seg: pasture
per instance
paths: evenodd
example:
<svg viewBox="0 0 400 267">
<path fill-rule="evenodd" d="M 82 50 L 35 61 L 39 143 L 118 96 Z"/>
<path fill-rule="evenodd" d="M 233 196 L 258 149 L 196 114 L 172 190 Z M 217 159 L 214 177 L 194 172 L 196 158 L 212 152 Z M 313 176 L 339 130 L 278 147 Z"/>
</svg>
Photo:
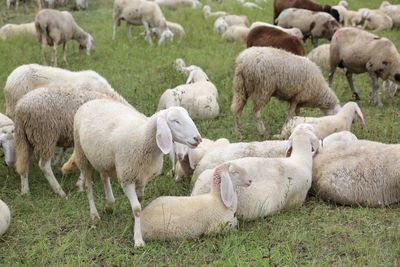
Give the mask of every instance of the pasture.
<svg viewBox="0 0 400 267">
<path fill-rule="evenodd" d="M 16 172 L 2 164 L 0 168 L 0 198 L 9 205 L 12 215 L 12 222 L 8 232 L 0 238 L 0 266 L 94 266 L 202 266 L 206 265 L 227 266 L 289 266 L 302 265 L 330 266 L 334 265 L 359 266 L 400 266 L 400 205 L 381 208 L 346 207 L 324 202 L 315 196 L 310 196 L 305 204 L 253 222 L 240 221 L 237 231 L 194 240 L 160 241 L 147 242 L 145 248 L 133 249 L 133 220 L 130 206 L 117 181 L 111 181 L 116 200 L 113 215 L 107 214 L 104 209 L 103 187 L 97 173 L 94 178 L 95 199 L 102 220 L 94 227 L 91 222 L 86 194 L 79 192 L 75 186 L 78 171 L 63 177 L 59 169 L 54 169 L 56 177 L 68 195 L 67 199 L 60 199 L 51 189 L 37 165 L 38 160 L 34 157 L 30 170 L 30 196 L 20 196 L 20 179 Z M 94 36 L 97 51 L 89 57 L 78 52 L 78 43 L 69 42 L 68 65 L 61 63 L 61 48 L 59 55 L 60 67 L 75 70 L 93 69 L 107 79 L 112 86 L 135 107 L 146 115 L 152 115 L 156 110 L 159 97 L 165 89 L 174 87 L 185 82 L 186 78 L 174 69 L 173 64 L 176 58 L 182 57 L 188 65 L 193 64 L 202 67 L 219 90 L 220 116 L 215 120 L 195 121 L 202 136 L 212 139 L 226 137 L 232 142 L 261 140 L 251 113 L 251 100 L 247 104 L 242 117 L 243 136 L 239 136 L 233 132 L 234 119 L 230 111 L 235 58 L 246 46 L 225 42 L 213 30 L 214 18 L 205 19 L 202 11 L 185 8 L 175 11 L 163 9 L 166 19 L 183 24 L 187 36 L 181 41 L 176 40 L 161 47 L 148 45 L 140 34 L 142 27 L 133 27 L 134 39 L 127 39 L 124 22 L 118 29 L 116 40 L 112 42 L 112 0 L 91 0 L 87 11 L 74 11 L 73 15 L 80 26 Z M 369 100 L 371 85 L 369 77 L 364 74 L 355 76 L 355 85 L 359 90 L 362 99 L 359 104 L 364 114 L 367 126 L 363 129 L 354 124 L 353 131 L 359 138 L 389 143 L 400 143 L 400 98 L 386 96 L 381 90 L 380 95 L 384 106 L 380 108 L 371 106 Z M 33 63 L 41 63 L 41 46 L 35 38 L 20 36 L 7 41 L 0 41 L 0 88 L 4 87 L 8 75 L 19 65 Z M 165 156 L 163 174 L 153 179 L 146 187 L 142 208 L 156 197 L 163 195 L 189 195 L 191 190 L 187 184 L 175 182 L 170 173 L 171 164 Z M 242 8 L 235 0 L 225 0 L 220 4 L 210 0 L 204 0 L 202 4 L 210 4 L 213 10 L 223 10 L 233 14 L 246 14 L 251 22 L 258 21 L 272 22 L 272 0 L 263 5 L 263 10 Z M 261 111 L 270 137 L 279 132 L 285 120 L 288 107 L 287 103 L 273 99 Z M 0 9 L 0 25 L 33 21 L 37 9 L 29 3 L 26 9 L 21 5 L 19 11 L 7 10 L 2 2 Z M 351 99 L 351 93 L 342 71 L 337 71 L 332 86 L 342 104 Z M 362 7 L 375 8 L 379 7 L 381 0 L 350 0 L 349 9 L 356 10 Z M 377 34 L 390 38 L 400 51 L 400 29 L 395 29 Z M 305 109 L 303 115 L 321 115 L 318 110 Z M 4 113 L 4 94 L 0 89 L 0 111 Z M 307 52 L 312 49 L 308 40 L 306 48 Z M 337 2 L 324 1 L 333 5 Z"/>
</svg>

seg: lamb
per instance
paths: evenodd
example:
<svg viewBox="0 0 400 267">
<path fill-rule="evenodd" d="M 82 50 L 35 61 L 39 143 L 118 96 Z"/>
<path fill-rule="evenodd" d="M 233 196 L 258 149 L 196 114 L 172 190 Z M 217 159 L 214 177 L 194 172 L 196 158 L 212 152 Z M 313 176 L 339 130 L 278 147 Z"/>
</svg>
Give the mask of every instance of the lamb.
<svg viewBox="0 0 400 267">
<path fill-rule="evenodd" d="M 352 123 L 358 120 L 362 126 L 366 126 L 362 112 L 357 103 L 353 102 L 347 102 L 342 108 L 336 115 L 333 115 L 315 118 L 316 117 L 300 117 L 296 116 L 291 119 L 287 121 L 283 127 L 280 135 L 276 135 L 273 137 L 280 139 L 287 139 L 290 135 L 295 127 L 303 123 L 311 124 L 314 127 L 316 136 L 320 139 L 322 139 L 333 133 L 341 131 L 351 131 Z"/>
<path fill-rule="evenodd" d="M 88 0 L 75 0 L 76 6 L 77 9 L 80 10 L 86 10 L 88 7 Z"/>
<path fill-rule="evenodd" d="M 196 9 L 196 8 L 200 8 L 203 5 L 198 1 L 200 0 L 155 0 L 155 4 L 156 3 L 160 6 L 165 6 L 169 8 L 174 10 L 181 7 L 190 7 Z"/>
<path fill-rule="evenodd" d="M 162 45 L 166 41 L 173 40 L 174 35 L 169 29 L 167 25 L 166 20 L 158 4 L 154 2 L 142 0 L 136 0 L 132 1 L 126 0 L 115 0 L 114 4 L 113 13 L 114 22 L 113 27 L 113 35 L 112 39 L 115 40 L 116 32 L 116 27 L 120 25 L 121 20 L 126 20 L 127 24 L 127 29 L 128 37 L 131 37 L 132 33 L 131 32 L 132 25 L 143 25 L 145 30 L 145 40 L 152 44 L 151 33 L 151 29 L 154 28 L 156 33 L 159 37 L 158 45 Z"/>
<path fill-rule="evenodd" d="M 316 47 L 318 43 L 318 38 L 324 38 L 330 40 L 337 29 L 340 28 L 340 24 L 330 15 L 326 13 L 322 12 L 315 12 L 303 9 L 290 8 L 283 11 L 276 20 L 278 26 L 285 27 L 283 28 L 294 27 L 299 28 L 302 32 L 304 36 L 304 40 L 311 36 L 311 41 L 314 47 Z"/>
<path fill-rule="evenodd" d="M 285 9 L 292 8 L 306 9 L 307 10 L 321 12 L 325 12 L 333 16 L 339 23 L 340 19 L 339 14 L 337 10 L 328 5 L 322 5 L 309 0 L 274 0 L 274 4 L 273 21 L 275 22 L 278 17 Z"/>
<path fill-rule="evenodd" d="M 258 46 L 263 46 L 279 48 L 300 56 L 304 56 L 305 50 L 304 52 L 304 47 L 302 43 L 298 38 L 291 35 L 279 29 L 277 29 L 272 27 L 260 26 L 252 29 L 249 33 L 247 37 L 247 47 Z"/>
<path fill-rule="evenodd" d="M 16 170 L 21 177 L 21 190 L 22 194 L 29 194 L 28 174 L 30 160 L 34 149 L 38 152 L 40 159 L 39 166 L 54 192 L 64 198 L 66 195 L 57 181 L 51 168 L 51 158 L 56 147 L 68 148 L 73 146 L 73 122 L 75 113 L 82 104 L 90 100 L 101 98 L 107 98 L 108 96 L 99 92 L 77 88 L 68 84 L 51 86 L 55 88 L 39 88 L 24 95 L 18 102 L 15 109 L 15 130 Z"/>
<path fill-rule="evenodd" d="M 2 236 L 8 229 L 10 225 L 11 217 L 10 211 L 9 208 L 6 203 L 4 203 L 0 198 L 0 236 Z"/>
<path fill-rule="evenodd" d="M 349 141 L 336 142 L 328 146 L 325 146 L 314 159 L 313 174 L 313 183 L 312 187 L 316 193 L 321 199 L 344 205 L 351 205 L 376 207 L 380 207 L 395 203 L 400 201 L 400 170 L 397 165 L 400 159 L 400 144 L 387 144 L 365 140 Z"/>
<path fill-rule="evenodd" d="M 181 41 L 185 35 L 185 32 L 183 26 L 178 23 L 174 22 L 166 21 L 167 26 L 169 29 L 174 35 L 174 36 L 178 36 Z"/>
<path fill-rule="evenodd" d="M 15 126 L 14 128 L 14 123 L 10 118 L 5 115 L 1 113 L 0 114 L 0 143 L 2 146 L 5 159 L 5 162 L 7 166 L 12 166 L 14 165 L 15 157 L 15 151 L 14 132 Z"/>
<path fill-rule="evenodd" d="M 222 34 L 230 27 L 234 25 L 247 27 L 249 26 L 249 22 L 247 17 L 245 16 L 231 15 L 226 15 L 228 16 L 224 16 L 217 18 L 214 24 L 214 28 L 217 33 Z"/>
<path fill-rule="evenodd" d="M 245 43 L 247 39 L 247 36 L 250 31 L 249 27 L 237 25 L 234 25 L 229 27 L 228 28 L 222 35 L 223 40 L 230 42 L 241 43 Z"/>
<path fill-rule="evenodd" d="M 181 58 L 177 58 L 175 62 L 175 66 L 176 70 L 188 76 L 186 83 L 187 84 L 203 81 L 209 81 L 209 79 L 206 73 L 200 67 L 193 65 L 186 67 L 186 63 Z"/>
<path fill-rule="evenodd" d="M 328 115 L 336 114 L 340 108 L 339 101 L 335 94 L 328 86 L 318 67 L 308 59 L 279 49 L 268 47 L 251 47 L 240 53 L 236 60 L 235 76 L 233 82 L 234 86 L 234 90 L 231 109 L 235 116 L 235 130 L 240 131 L 240 117 L 249 96 L 253 98 L 253 114 L 260 134 L 265 135 L 266 131 L 264 124 L 261 117 L 261 109 L 264 104 L 268 102 L 271 96 L 275 96 L 282 100 L 290 101 L 288 114 L 288 118 L 298 115 L 301 107 L 316 107 L 320 108 L 322 112 Z"/>
<path fill-rule="evenodd" d="M 399 4 L 395 5 L 391 5 L 388 1 L 383 1 L 379 9 L 381 11 L 387 15 L 391 18 L 393 23 L 393 27 L 399 27 L 400 25 L 400 6 Z"/>
<path fill-rule="evenodd" d="M 264 22 L 258 21 L 255 22 L 250 25 L 250 29 L 252 29 L 259 26 L 264 26 L 271 27 L 282 30 L 283 31 L 291 35 L 296 37 L 301 40 L 304 38 L 304 37 L 301 31 L 297 28 L 285 28 L 272 24 Z"/>
<path fill-rule="evenodd" d="M 226 162 L 242 166 L 253 179 L 253 183 L 248 187 L 238 189 L 238 202 L 237 213 L 238 217 L 247 220 L 252 220 L 270 215 L 280 210 L 296 205 L 300 205 L 304 202 L 312 182 L 312 174 L 313 156 L 319 148 L 319 141 L 316 136 L 312 134 L 312 127 L 303 124 L 296 129 L 289 142 L 288 150 L 292 150 L 290 157 L 270 158 L 248 157 Z M 210 184 L 212 177 L 209 169 L 200 175 L 192 191 L 192 196 L 200 195 L 209 191 Z"/>
<path fill-rule="evenodd" d="M 228 15 L 228 13 L 224 11 L 221 11 L 211 12 L 211 7 L 209 5 L 205 5 L 203 8 L 204 15 L 206 18 L 209 17 L 217 17 L 217 18 Z"/>
<path fill-rule="evenodd" d="M 330 68 L 330 44 L 323 44 L 311 50 L 307 56 L 307 58 L 316 64 L 322 69 L 328 71 Z"/>
<path fill-rule="evenodd" d="M 354 87 L 352 77 L 353 73 L 362 73 L 367 72 L 371 78 L 372 84 L 371 103 L 374 105 L 383 106 L 378 94 L 379 84 L 377 79 L 390 80 L 396 83 L 400 83 L 400 57 L 394 44 L 389 39 L 380 37 L 371 33 L 355 28 L 342 28 L 335 33 L 332 40 L 330 48 L 330 64 L 329 83 L 331 85 L 335 71 L 338 66 L 346 69 L 346 77 L 355 100 L 360 100 L 358 93 Z"/>
<path fill-rule="evenodd" d="M 226 163 L 217 167 L 213 170 L 211 188 L 210 193 L 197 196 L 179 196 L 166 196 L 160 197 L 152 201 L 142 212 L 142 224 L 143 236 L 145 240 L 160 239 L 196 238 L 203 234 L 207 235 L 217 233 L 222 231 L 226 232 L 234 229 L 237 224 L 237 219 L 235 215 L 237 206 L 237 196 L 235 190 L 237 186 L 249 186 L 252 182 L 252 178 L 248 176 L 246 171 L 238 165 Z"/>
<path fill-rule="evenodd" d="M 2 40 L 6 40 L 18 35 L 25 34 L 33 36 L 37 37 L 36 36 L 36 29 L 33 21 L 32 23 L 18 24 L 7 24 L 0 28 L 0 39 Z"/>
<path fill-rule="evenodd" d="M 363 25 L 363 29 L 366 29 L 375 31 L 379 31 L 391 29 L 393 26 L 393 22 L 391 18 L 391 17 L 380 11 L 371 11 L 366 17 Z"/>
<path fill-rule="evenodd" d="M 76 163 L 84 178 L 88 198 L 90 206 L 90 213 L 93 220 L 100 219 L 93 199 L 92 182 L 91 174 L 93 169 L 99 171 L 104 184 L 107 210 L 112 210 L 113 197 L 108 176 L 117 178 L 130 202 L 135 220 L 134 231 L 135 247 L 144 246 L 140 221 L 141 207 L 139 200 L 143 197 L 144 188 L 150 178 L 160 173 L 163 165 L 163 154 L 167 154 L 171 151 L 174 141 L 185 144 L 192 148 L 196 147 L 201 141 L 200 135 L 195 125 L 184 108 L 180 107 L 172 107 L 158 112 L 149 118 L 134 109 L 120 103 L 104 99 L 91 101 L 85 104 L 77 111 L 74 121 L 74 150 Z M 96 122 L 100 120 L 101 124 Z"/>
<path fill-rule="evenodd" d="M 95 49 L 95 45 L 93 37 L 78 26 L 70 12 L 65 11 L 59 12 L 61 11 L 50 9 L 42 9 L 37 13 L 35 20 L 35 25 L 38 39 L 42 44 L 42 51 L 43 61 L 46 65 L 46 57 L 48 45 L 53 46 L 52 64 L 57 67 L 57 46 L 61 44 L 63 45 L 63 61 L 67 64 L 67 42 L 72 39 L 77 41 L 80 45 L 79 47 L 81 50 L 85 49 L 88 56 Z"/>
</svg>

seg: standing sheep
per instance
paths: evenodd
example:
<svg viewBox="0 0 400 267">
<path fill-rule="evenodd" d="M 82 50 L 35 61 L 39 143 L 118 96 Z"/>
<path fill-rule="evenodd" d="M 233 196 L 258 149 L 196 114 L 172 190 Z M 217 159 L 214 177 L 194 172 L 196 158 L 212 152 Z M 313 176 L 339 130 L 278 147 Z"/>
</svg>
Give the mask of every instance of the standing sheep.
<svg viewBox="0 0 400 267">
<path fill-rule="evenodd" d="M 304 47 L 302 43 L 298 38 L 291 35 L 279 29 L 263 26 L 259 26 L 252 29 L 249 33 L 247 37 L 247 47 L 260 46 L 265 47 L 272 47 L 282 49 L 292 53 L 300 56 L 304 56 L 305 50 L 304 52 Z"/>
<path fill-rule="evenodd" d="M 14 123 L 10 118 L 5 115 L 1 113 L 0 114 L 0 143 L 3 149 L 4 156 L 5 158 L 5 162 L 7 166 L 13 166 L 15 161 L 15 151 L 14 132 L 15 126 L 14 128 Z"/>
<path fill-rule="evenodd" d="M 145 186 L 151 177 L 160 173 L 163 165 L 163 154 L 168 154 L 172 149 L 174 141 L 185 144 L 193 148 L 201 142 L 201 138 L 197 129 L 186 110 L 180 107 L 172 107 L 158 112 L 149 118 L 134 109 L 120 103 L 108 100 L 94 100 L 83 105 L 76 113 L 74 123 L 74 150 L 76 163 L 83 175 L 90 207 L 90 213 L 93 220 L 100 218 L 93 199 L 92 180 L 91 176 L 93 169 L 99 171 L 105 187 L 106 206 L 108 210 L 112 209 L 112 204 L 114 200 L 108 176 L 117 178 L 130 202 L 135 220 L 134 229 L 134 235 L 135 247 L 144 246 L 141 227 L 141 206 L 139 201 L 143 196 Z"/>
<path fill-rule="evenodd" d="M 253 114 L 260 134 L 265 135 L 266 131 L 264 124 L 261 117 L 261 109 L 264 104 L 268 102 L 271 97 L 275 96 L 279 99 L 290 102 L 288 114 L 288 118 L 292 118 L 295 114 L 298 115 L 301 107 L 319 107 L 324 113 L 329 115 L 336 114 L 340 108 L 339 101 L 334 92 L 330 89 L 318 67 L 308 59 L 279 49 L 268 47 L 251 47 L 240 53 L 236 60 L 235 74 L 233 82 L 234 88 L 231 110 L 235 116 L 235 128 L 239 131 L 241 114 L 249 96 L 253 98 Z"/>
<path fill-rule="evenodd" d="M 36 30 L 34 22 L 30 22 L 32 23 L 18 24 L 7 24 L 0 28 L 0 38 L 1 40 L 5 40 L 18 35 L 22 34 L 26 34 L 37 37 L 36 36 Z"/>
<path fill-rule="evenodd" d="M 143 236 L 144 240 L 159 239 L 196 238 L 203 234 L 207 235 L 217 233 L 223 231 L 229 231 L 235 228 L 237 224 L 236 212 L 237 204 L 237 196 L 235 191 L 238 186 L 249 186 L 252 182 L 252 178 L 249 177 L 244 169 L 233 163 L 227 163 L 214 168 L 212 176 L 211 189 L 209 193 L 197 196 L 166 196 L 160 197 L 152 201 L 143 211 L 141 216 Z"/>
<path fill-rule="evenodd" d="M 313 62 L 317 65 L 323 70 L 329 71 L 330 67 L 330 44 L 324 44 L 315 48 L 308 53 L 307 58 Z"/>
<path fill-rule="evenodd" d="M 247 39 L 247 36 L 250 30 L 248 27 L 244 26 L 236 25 L 235 25 L 228 27 L 228 28 L 222 35 L 222 39 L 229 42 L 241 43 L 245 43 Z"/>
<path fill-rule="evenodd" d="M 359 29 L 353 28 L 342 28 L 335 33 L 332 40 L 330 48 L 330 63 L 329 84 L 331 84 L 337 67 L 346 68 L 346 77 L 355 100 L 360 100 L 358 93 L 354 87 L 352 75 L 367 72 L 371 78 L 372 84 L 371 102 L 373 105 L 382 106 L 378 93 L 379 86 L 378 79 L 390 80 L 396 83 L 400 83 L 400 57 L 394 44 L 389 40 Z"/>
<path fill-rule="evenodd" d="M 0 237 L 7 231 L 10 225 L 11 217 L 10 211 L 9 208 L 6 203 L 4 203 L 0 198 Z"/>
<path fill-rule="evenodd" d="M 90 52 L 95 50 L 95 46 L 93 37 L 78 26 L 70 12 L 50 9 L 44 9 L 39 11 L 35 19 L 35 25 L 39 42 L 42 44 L 42 51 L 43 61 L 46 65 L 46 60 L 47 48 L 49 45 L 53 47 L 52 63 L 57 67 L 57 46 L 61 44 L 63 45 L 63 61 L 67 64 L 67 41 L 71 40 L 75 40 L 80 44 L 79 48 L 86 50 L 87 55 L 90 55 Z"/>
</svg>

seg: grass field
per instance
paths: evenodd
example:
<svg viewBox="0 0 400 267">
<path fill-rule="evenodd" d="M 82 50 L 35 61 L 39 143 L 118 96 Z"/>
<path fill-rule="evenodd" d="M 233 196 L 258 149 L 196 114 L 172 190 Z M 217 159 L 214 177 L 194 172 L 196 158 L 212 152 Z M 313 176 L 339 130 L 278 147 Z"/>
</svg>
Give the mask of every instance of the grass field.
<svg viewBox="0 0 400 267">
<path fill-rule="evenodd" d="M 115 196 L 114 215 L 105 214 L 102 187 L 97 175 L 94 180 L 96 202 L 102 219 L 94 228 L 91 223 L 86 195 L 78 192 L 75 183 L 78 172 L 63 177 L 58 169 L 54 172 L 69 197 L 65 200 L 54 194 L 38 167 L 36 158 L 30 168 L 30 182 L 31 196 L 20 196 L 20 180 L 15 171 L 2 165 L 0 169 L 0 196 L 10 207 L 12 214 L 12 223 L 8 232 L 0 238 L 0 266 L 55 266 L 59 265 L 78 266 L 96 265 L 105 266 L 157 266 L 161 265 L 180 266 L 214 265 L 221 266 L 293 266 L 298 265 L 335 266 L 400 266 L 400 209 L 398 205 L 379 209 L 337 206 L 324 202 L 316 197 L 310 197 L 304 205 L 252 222 L 240 222 L 238 232 L 188 241 L 147 242 L 145 249 L 133 249 L 133 222 L 129 204 L 116 180 L 112 184 Z M 181 23 L 187 32 L 183 42 L 175 42 L 161 47 L 149 46 L 139 34 L 142 28 L 134 28 L 134 40 L 128 40 L 124 26 L 118 29 L 116 41 L 112 42 L 112 0 L 91 0 L 89 10 L 73 13 L 78 23 L 93 35 L 96 41 L 97 51 L 90 57 L 78 53 L 78 43 L 70 43 L 68 56 L 69 64 L 60 66 L 72 70 L 93 69 L 106 78 L 117 91 L 139 110 L 149 116 L 155 112 L 159 97 L 164 90 L 185 82 L 185 77 L 174 70 L 173 61 L 180 56 L 189 64 L 194 64 L 202 67 L 219 90 L 221 113 L 217 120 L 195 121 L 203 137 L 212 138 L 227 137 L 231 142 L 261 140 L 250 112 L 250 103 L 246 107 L 243 117 L 243 137 L 238 137 L 233 131 L 233 117 L 230 111 L 230 106 L 235 58 L 246 46 L 224 42 L 213 30 L 213 19 L 206 20 L 200 10 L 182 9 L 177 11 L 165 10 L 166 19 Z M 354 80 L 362 98 L 360 102 L 367 124 L 365 128 L 353 127 L 355 134 L 360 138 L 390 143 L 398 143 L 400 139 L 400 98 L 390 98 L 382 93 L 383 108 L 369 106 L 370 80 L 366 75 L 357 75 Z M 8 41 L 0 41 L 0 87 L 3 87 L 10 72 L 21 64 L 41 63 L 40 46 L 36 39 L 22 36 Z M 143 207 L 159 195 L 187 195 L 191 190 L 184 185 L 176 183 L 168 173 L 170 166 L 169 160 L 165 160 L 164 174 L 152 180 L 146 188 Z M 233 14 L 246 14 L 251 22 L 258 20 L 271 21 L 272 13 L 272 0 L 263 6 L 264 10 L 246 10 L 233 0 L 218 4 L 210 0 L 205 0 L 216 10 L 225 10 Z M 263 117 L 270 134 L 277 133 L 285 120 L 288 104 L 273 100 L 263 108 Z M 0 7 L 0 26 L 6 23 L 18 23 L 32 21 L 35 15 L 35 7 L 20 8 L 19 12 L 7 11 L 4 4 Z M 342 104 L 350 100 L 351 93 L 343 75 L 337 73 L 333 86 Z M 350 0 L 350 9 L 365 7 L 377 8 L 381 1 Z M 400 48 L 400 31 L 396 29 L 378 33 L 389 38 Z M 4 112 L 4 94 L 0 89 L 0 111 Z M 305 115 L 319 115 L 317 110 L 305 110 Z M 307 52 L 311 49 L 307 42 Z"/>
</svg>

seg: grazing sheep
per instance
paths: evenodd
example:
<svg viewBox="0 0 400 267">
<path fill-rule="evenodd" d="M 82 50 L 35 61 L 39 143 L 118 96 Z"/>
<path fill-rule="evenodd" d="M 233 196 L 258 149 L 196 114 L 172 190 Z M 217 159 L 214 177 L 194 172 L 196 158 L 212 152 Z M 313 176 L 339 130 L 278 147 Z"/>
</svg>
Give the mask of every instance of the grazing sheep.
<svg viewBox="0 0 400 267">
<path fill-rule="evenodd" d="M 214 28 L 217 33 L 222 34 L 230 27 L 234 25 L 247 27 L 249 26 L 249 22 L 247 17 L 245 16 L 231 15 L 226 15 L 228 16 L 224 16 L 217 18 L 214 24 Z"/>
<path fill-rule="evenodd" d="M 334 142 L 328 146 L 324 146 L 314 159 L 313 174 L 313 183 L 312 187 L 319 197 L 325 200 L 344 205 L 358 205 L 375 207 L 379 207 L 395 203 L 400 201 L 400 170 L 397 165 L 400 160 L 400 144 L 386 144 L 365 140 L 359 140 L 357 141 L 350 141 Z"/>
<path fill-rule="evenodd" d="M 6 203 L 4 203 L 0 198 L 0 236 L 2 236 L 8 229 L 10 225 L 11 217 L 10 211 L 9 208 Z"/>
<path fill-rule="evenodd" d="M 160 173 L 163 165 L 163 154 L 168 154 L 172 149 L 174 141 L 186 144 L 192 148 L 196 147 L 201 141 L 198 130 L 185 109 L 181 107 L 172 107 L 158 112 L 149 118 L 132 108 L 117 102 L 108 100 L 94 100 L 85 104 L 77 111 L 74 121 L 74 151 L 76 163 L 83 175 L 90 207 L 90 213 L 93 220 L 100 218 L 93 199 L 92 180 L 91 174 L 93 169 L 99 171 L 104 184 L 107 210 L 112 210 L 113 197 L 110 185 L 109 176 L 117 178 L 130 202 L 135 220 L 134 229 L 134 235 L 135 247 L 144 246 L 140 221 L 141 213 L 141 206 L 139 201 L 143 195 L 145 186 L 150 178 Z"/>
<path fill-rule="evenodd" d="M 390 96 L 393 97 L 397 95 L 399 95 L 400 91 L 399 89 L 400 85 L 393 82 L 389 80 L 385 80 L 383 83 L 383 91 Z"/>
<path fill-rule="evenodd" d="M 316 136 L 320 139 L 322 139 L 333 133 L 341 131 L 350 131 L 353 123 L 358 120 L 362 126 L 366 126 L 362 112 L 357 103 L 353 102 L 347 102 L 341 109 L 337 114 L 333 115 L 315 118 L 316 117 L 300 117 L 296 116 L 287 121 L 282 128 L 281 134 L 274 136 L 275 138 L 282 139 L 287 139 L 295 128 L 297 126 L 303 123 L 311 124 L 314 127 Z"/>
<path fill-rule="evenodd" d="M 214 168 L 212 176 L 211 189 L 209 193 L 197 196 L 166 196 L 160 197 L 152 201 L 143 211 L 141 215 L 143 236 L 145 240 L 158 239 L 164 240 L 168 239 L 189 238 L 196 238 L 203 234 L 208 235 L 222 232 L 226 232 L 235 229 L 237 222 L 236 214 L 237 202 L 236 187 L 250 186 L 252 182 L 252 178 L 248 176 L 246 171 L 242 168 L 235 164 L 226 163 Z"/>
<path fill-rule="evenodd" d="M 174 10 L 181 7 L 190 7 L 196 9 L 196 8 L 200 8 L 202 5 L 199 0 L 155 0 L 155 4 L 156 3 L 160 6 L 164 6 Z"/>
<path fill-rule="evenodd" d="M 247 47 L 257 46 L 268 47 L 273 47 L 285 50 L 292 53 L 297 55 L 304 56 L 305 50 L 304 52 L 304 47 L 302 43 L 298 38 L 291 35 L 279 29 L 271 27 L 259 26 L 252 29 L 249 33 L 247 37 Z"/>
<path fill-rule="evenodd" d="M 113 35 L 112 39 L 115 40 L 117 26 L 119 26 L 122 20 L 126 20 L 127 24 L 127 29 L 128 37 L 132 37 L 132 25 L 143 25 L 145 30 L 145 40 L 152 44 L 151 33 L 152 33 L 151 29 L 154 28 L 156 33 L 159 37 L 158 45 L 162 45 L 166 41 L 173 40 L 174 35 L 169 29 L 167 25 L 166 20 L 158 4 L 154 2 L 143 0 L 132 1 L 126 0 L 114 0 L 113 15 L 114 20 L 113 29 Z"/>
<path fill-rule="evenodd" d="M 290 102 L 288 114 L 288 118 L 298 115 L 301 107 L 318 107 L 326 114 L 331 115 L 336 114 L 340 108 L 339 101 L 334 92 L 330 89 L 318 67 L 308 59 L 279 49 L 268 47 L 251 47 L 240 53 L 236 60 L 235 74 L 233 83 L 234 89 L 231 110 L 235 115 L 235 127 L 238 132 L 240 125 L 240 117 L 249 96 L 253 98 L 253 114 L 260 134 L 265 135 L 266 131 L 264 124 L 261 117 L 261 109 L 264 104 L 268 102 L 271 97 L 275 96 L 279 99 Z"/>
<path fill-rule="evenodd" d="M 75 0 L 76 6 L 77 9 L 80 10 L 86 10 L 88 7 L 88 0 Z"/>
<path fill-rule="evenodd" d="M 390 40 L 356 28 L 342 28 L 336 32 L 332 39 L 330 50 L 330 63 L 329 84 L 331 84 L 333 79 L 334 74 L 337 67 L 346 68 L 346 77 L 353 95 L 356 100 L 360 100 L 358 93 L 355 89 L 353 83 L 352 75 L 367 72 L 372 80 L 371 104 L 375 105 L 382 106 L 378 93 L 379 86 L 378 79 L 389 80 L 400 84 L 400 57 L 395 46 Z"/>
<path fill-rule="evenodd" d="M 400 4 L 392 5 L 387 1 L 383 1 L 379 9 L 381 11 L 387 15 L 391 18 L 393 23 L 393 27 L 400 27 Z"/>
<path fill-rule="evenodd" d="M 5 115 L 1 113 L 0 114 L 0 143 L 3 149 L 3 151 L 5 159 L 5 163 L 9 166 L 13 166 L 15 161 L 15 151 L 14 132 L 15 126 L 14 128 L 14 123 L 10 118 Z"/>
<path fill-rule="evenodd" d="M 229 42 L 241 43 L 245 43 L 247 39 L 247 36 L 250 30 L 248 27 L 239 25 L 235 25 L 228 27 L 228 28 L 222 35 L 222 39 Z"/>
<path fill-rule="evenodd" d="M 34 22 L 30 22 L 32 23 L 18 24 L 7 24 L 0 28 L 0 39 L 2 40 L 6 40 L 15 36 L 23 34 L 27 34 L 36 37 L 36 30 Z"/>
<path fill-rule="evenodd" d="M 167 25 L 167 26 L 174 35 L 174 36 L 178 36 L 181 41 L 185 35 L 185 33 L 184 29 L 181 24 L 174 22 L 166 21 Z"/>
<path fill-rule="evenodd" d="M 211 7 L 209 5 L 205 5 L 203 8 L 204 15 L 206 18 L 209 17 L 217 17 L 217 18 L 228 15 L 228 13 L 224 11 L 221 11 L 211 12 Z"/>
<path fill-rule="evenodd" d="M 191 65 L 187 67 L 186 66 L 185 62 L 181 58 L 177 58 L 175 62 L 175 68 L 180 72 L 188 76 L 186 83 L 187 84 L 194 83 L 202 81 L 209 81 L 209 79 L 207 75 L 200 67 L 193 65 Z"/>
<path fill-rule="evenodd" d="M 330 68 L 330 44 L 324 44 L 312 49 L 306 57 L 317 65 L 322 69 L 328 71 Z"/>
<path fill-rule="evenodd" d="M 54 88 L 40 88 L 27 93 L 18 102 L 15 109 L 15 131 L 16 169 L 21 178 L 21 190 L 22 194 L 29 194 L 28 174 L 31 157 L 34 149 L 38 152 L 40 159 L 39 166 L 54 192 L 63 197 L 67 196 L 64 192 L 55 177 L 51 168 L 51 158 L 56 147 L 68 148 L 73 146 L 73 122 L 75 113 L 82 104 L 90 100 L 107 97 L 107 95 L 97 92 L 74 87 L 68 84 L 61 85 L 52 85 Z"/>
<path fill-rule="evenodd" d="M 282 27 L 287 28 L 294 27 L 299 29 L 302 31 L 305 40 L 309 37 L 311 37 L 311 41 L 314 47 L 316 47 L 318 43 L 318 38 L 324 38 L 330 40 L 337 29 L 340 28 L 340 24 L 330 15 L 326 13 L 322 12 L 315 12 L 303 9 L 290 8 L 283 11 L 276 20 L 277 24 Z"/>
<path fill-rule="evenodd" d="M 338 11 L 333 8 L 329 5 L 322 5 L 309 0 L 274 0 L 274 4 L 273 21 L 275 22 L 278 17 L 285 9 L 292 8 L 306 9 L 307 10 L 321 12 L 325 12 L 329 14 L 335 18 L 339 23 L 340 19 Z"/>
<path fill-rule="evenodd" d="M 290 157 L 269 158 L 247 157 L 231 161 L 227 161 L 242 167 L 253 179 L 252 184 L 248 187 L 238 189 L 238 201 L 237 216 L 247 220 L 251 220 L 273 214 L 278 211 L 296 205 L 300 205 L 304 202 L 312 182 L 312 174 L 313 156 L 319 148 L 319 141 L 312 131 L 312 127 L 303 124 L 297 128 L 295 133 L 291 137 L 288 148 L 291 153 Z M 200 175 L 192 191 L 192 196 L 200 195 L 209 191 L 212 177 L 209 169 Z"/>
<path fill-rule="evenodd" d="M 366 17 L 363 25 L 363 29 L 366 29 L 375 31 L 379 31 L 391 29 L 393 26 L 393 22 L 391 18 L 387 15 L 384 13 L 380 11 L 374 11 L 372 9 Z"/>
<path fill-rule="evenodd" d="M 272 24 L 264 22 L 258 21 L 255 22 L 250 25 L 250 29 L 260 26 L 272 27 L 283 31 L 291 35 L 296 37 L 301 40 L 305 37 L 303 36 L 302 32 L 299 29 L 295 28 L 285 28 Z"/>
<path fill-rule="evenodd" d="M 79 48 L 86 50 L 87 55 L 90 55 L 90 52 L 95 50 L 95 46 L 93 37 L 78 26 L 70 12 L 65 11 L 59 12 L 61 11 L 50 9 L 44 9 L 39 11 L 35 19 L 35 25 L 38 38 L 42 45 L 42 51 L 43 61 L 46 65 L 47 46 L 53 46 L 53 50 L 52 61 L 55 67 L 57 64 L 57 46 L 61 44 L 63 45 L 63 61 L 67 63 L 67 41 L 71 40 L 75 40 L 80 44 Z"/>
<path fill-rule="evenodd" d="M 11 6 L 14 6 L 16 11 L 17 9 L 18 11 L 19 4 L 19 0 L 6 0 L 6 5 L 8 10 L 9 8 L 10 10 Z"/>
</svg>

